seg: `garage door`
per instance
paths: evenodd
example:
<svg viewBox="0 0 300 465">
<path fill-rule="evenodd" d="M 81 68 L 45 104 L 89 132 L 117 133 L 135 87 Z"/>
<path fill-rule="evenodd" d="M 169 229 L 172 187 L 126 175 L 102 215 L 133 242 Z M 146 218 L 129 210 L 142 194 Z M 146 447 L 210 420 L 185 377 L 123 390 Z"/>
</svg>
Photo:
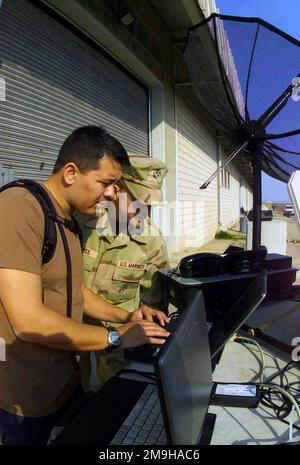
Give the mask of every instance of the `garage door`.
<svg viewBox="0 0 300 465">
<path fill-rule="evenodd" d="M 26 0 L 3 0 L 0 10 L 0 77 L 5 78 L 6 90 L 6 101 L 0 101 L 0 162 L 4 168 L 13 170 L 15 178 L 30 177 L 40 181 L 46 179 L 51 172 L 59 149 L 66 136 L 77 127 L 90 124 L 102 125 L 123 143 L 127 150 L 141 153 L 148 155 L 149 146 L 148 135 L 148 90 L 101 52 L 95 49 L 51 16 Z"/>
</svg>

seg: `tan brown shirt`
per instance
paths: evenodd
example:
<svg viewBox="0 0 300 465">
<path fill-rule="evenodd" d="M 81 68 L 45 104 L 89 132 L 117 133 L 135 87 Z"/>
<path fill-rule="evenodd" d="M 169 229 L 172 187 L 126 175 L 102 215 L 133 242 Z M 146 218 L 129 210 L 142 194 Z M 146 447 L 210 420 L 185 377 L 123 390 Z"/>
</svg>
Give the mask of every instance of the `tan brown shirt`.
<svg viewBox="0 0 300 465">
<path fill-rule="evenodd" d="M 0 299 L 0 337 L 6 341 L 6 361 L 0 361 L 0 408 L 15 414 L 34 417 L 47 415 L 59 409 L 70 396 L 78 384 L 79 380 L 79 374 L 77 365 L 71 352 L 58 350 L 37 344 L 25 342 L 16 337 L 8 319 Z M 44 236 L 44 214 L 38 202 L 31 193 L 22 188 L 10 188 L 0 194 L 0 267 L 21 270 L 41 275 L 43 291 L 43 301 L 46 306 L 66 317 L 67 296 L 66 291 L 66 278 L 67 274 L 65 254 L 60 234 L 57 227 L 57 245 L 52 261 L 42 266 L 42 248 Z M 66 234 L 71 253 L 73 286 L 72 307 L 72 319 L 82 322 L 83 306 L 83 299 L 81 288 L 83 277 L 82 257 L 79 240 L 71 231 L 65 229 Z M 66 216 L 54 198 L 50 195 L 57 211 L 60 216 Z"/>
</svg>

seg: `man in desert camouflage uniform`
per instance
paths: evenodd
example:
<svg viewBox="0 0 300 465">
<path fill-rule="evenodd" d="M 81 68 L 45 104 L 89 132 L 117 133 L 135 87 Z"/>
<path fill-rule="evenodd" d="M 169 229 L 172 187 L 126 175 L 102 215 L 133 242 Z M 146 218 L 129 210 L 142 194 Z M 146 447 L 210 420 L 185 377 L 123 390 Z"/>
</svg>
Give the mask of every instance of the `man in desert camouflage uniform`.
<svg viewBox="0 0 300 465">
<path fill-rule="evenodd" d="M 114 202 L 108 206 L 108 214 L 106 210 L 94 217 L 81 220 L 85 247 L 83 252 L 84 260 L 84 284 L 95 293 L 99 293 L 109 302 L 131 312 L 143 305 L 158 308 L 162 307 L 162 289 L 161 284 L 156 274 L 157 269 L 168 267 L 168 257 L 165 242 L 160 232 L 150 220 L 148 208 L 162 200 L 161 186 L 168 169 L 161 161 L 146 156 L 130 156 L 130 167 L 123 170 L 118 192 L 113 197 L 106 200 Z M 97 376 L 100 382 L 104 382 L 126 366 L 122 352 L 97 356 Z M 81 363 L 83 382 L 85 386 L 89 386 L 88 380 L 91 370 L 90 360 L 87 359 L 87 354 L 83 354 Z M 118 326 L 102 322 L 103 325 Z"/>
</svg>

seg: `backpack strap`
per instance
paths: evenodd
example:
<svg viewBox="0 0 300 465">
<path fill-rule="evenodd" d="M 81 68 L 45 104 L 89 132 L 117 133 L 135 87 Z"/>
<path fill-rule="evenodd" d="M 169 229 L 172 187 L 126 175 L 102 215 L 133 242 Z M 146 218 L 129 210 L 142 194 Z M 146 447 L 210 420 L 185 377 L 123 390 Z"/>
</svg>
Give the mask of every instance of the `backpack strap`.
<svg viewBox="0 0 300 465">
<path fill-rule="evenodd" d="M 5 185 L 0 189 L 0 193 L 9 188 L 14 187 L 21 187 L 27 189 L 38 201 L 43 211 L 45 220 L 44 223 L 44 240 L 42 250 L 42 263 L 43 265 L 49 262 L 53 256 L 55 251 L 57 239 L 55 224 L 52 217 L 51 221 L 47 220 L 51 217 L 51 213 L 56 214 L 53 204 L 50 198 L 46 192 L 39 184 L 35 182 L 30 180 L 25 179 L 23 180 L 17 180 L 9 183 Z"/>
<path fill-rule="evenodd" d="M 11 187 L 21 187 L 27 189 L 38 201 L 43 211 L 45 219 L 44 234 L 44 239 L 42 251 L 42 264 L 48 263 L 52 258 L 56 249 L 57 237 L 55 223 L 57 224 L 61 235 L 66 258 L 67 274 L 67 316 L 71 318 L 72 306 L 72 274 L 71 257 L 69 247 L 64 228 L 70 229 L 73 233 L 79 237 L 82 246 L 82 236 L 80 227 L 75 218 L 68 220 L 57 215 L 54 205 L 49 195 L 43 187 L 38 183 L 34 181 L 26 179 L 21 179 L 9 183 L 5 185 L 0 189 L 0 193 Z"/>
</svg>

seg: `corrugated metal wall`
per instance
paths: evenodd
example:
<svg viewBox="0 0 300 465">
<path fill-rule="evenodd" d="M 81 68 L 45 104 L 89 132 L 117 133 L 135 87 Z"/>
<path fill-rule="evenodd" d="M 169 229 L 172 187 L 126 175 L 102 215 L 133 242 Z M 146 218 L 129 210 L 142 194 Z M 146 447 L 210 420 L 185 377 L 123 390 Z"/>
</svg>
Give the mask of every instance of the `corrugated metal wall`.
<svg viewBox="0 0 300 465">
<path fill-rule="evenodd" d="M 179 248 L 182 249 L 189 247 L 198 247 L 214 238 L 216 232 L 218 227 L 218 207 L 217 180 L 216 178 L 206 190 L 199 190 L 199 186 L 208 179 L 215 170 L 217 166 L 216 153 L 216 141 L 190 109 L 189 105 L 184 101 L 182 97 L 177 95 L 176 100 L 177 151 L 178 188 L 179 212 L 179 223 L 178 227 L 180 234 Z"/>
<path fill-rule="evenodd" d="M 0 161 L 4 168 L 13 168 L 16 177 L 30 177 L 42 181 L 50 175 L 61 144 L 71 131 L 80 126 L 90 124 L 101 124 L 122 142 L 127 150 L 148 154 L 148 91 L 107 58 L 86 43 L 53 18 L 25 0 L 4 0 L 0 9 L 0 74 L 6 81 L 6 101 L 0 103 Z"/>
<path fill-rule="evenodd" d="M 14 180 L 14 175 L 13 170 L 9 169 L 4 169 L 0 163 L 0 188 L 4 185 Z"/>
</svg>

